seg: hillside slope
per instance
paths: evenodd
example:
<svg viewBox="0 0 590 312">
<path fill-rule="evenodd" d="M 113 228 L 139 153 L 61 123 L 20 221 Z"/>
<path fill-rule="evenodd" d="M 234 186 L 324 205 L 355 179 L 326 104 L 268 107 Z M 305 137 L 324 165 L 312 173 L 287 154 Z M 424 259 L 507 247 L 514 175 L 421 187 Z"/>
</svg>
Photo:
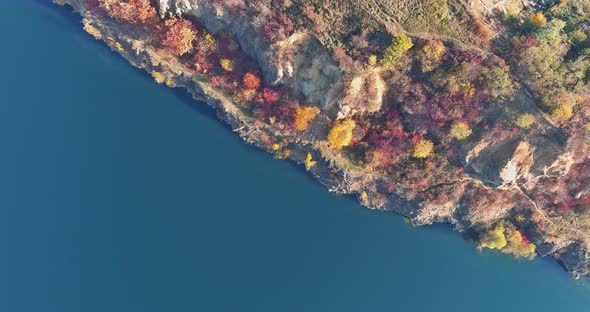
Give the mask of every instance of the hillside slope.
<svg viewBox="0 0 590 312">
<path fill-rule="evenodd" d="M 589 85 L 590 75 L 590 0 L 577 0 L 523 5 L 522 1 L 412 0 L 396 1 L 244 0 L 59 0 L 69 4 L 83 16 L 84 29 L 96 38 L 105 41 L 133 64 L 150 72 L 158 83 L 185 88 L 197 98 L 206 100 L 244 139 L 278 156 L 299 162 L 333 192 L 357 195 L 363 206 L 400 212 L 417 225 L 447 222 L 477 238 L 479 248 L 493 248 L 518 257 L 533 258 L 536 254 L 554 256 L 575 277 L 590 275 L 590 178 L 588 146 L 590 135 Z"/>
</svg>

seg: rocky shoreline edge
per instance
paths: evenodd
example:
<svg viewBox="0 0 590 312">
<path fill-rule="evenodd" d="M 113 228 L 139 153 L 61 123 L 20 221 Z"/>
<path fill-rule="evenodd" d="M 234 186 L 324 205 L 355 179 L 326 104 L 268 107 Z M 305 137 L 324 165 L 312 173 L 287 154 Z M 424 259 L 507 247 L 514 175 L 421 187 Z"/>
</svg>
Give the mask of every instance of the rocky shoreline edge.
<svg viewBox="0 0 590 312">
<path fill-rule="evenodd" d="M 116 32 L 112 25 L 106 25 L 97 17 L 89 15 L 79 0 L 57 0 L 57 4 L 68 4 L 82 16 L 84 25 L 92 25 L 94 37 L 107 43 L 113 51 L 119 52 L 131 65 L 145 70 L 159 80 L 154 73 L 166 77 L 159 82 L 186 89 L 195 100 L 202 101 L 215 109 L 217 116 L 229 125 L 245 141 L 273 154 L 277 157 L 291 160 L 304 167 L 308 153 L 314 156 L 315 165 L 307 169 L 318 181 L 332 192 L 357 196 L 360 203 L 371 209 L 377 209 L 399 213 L 409 219 L 415 225 L 427 225 L 435 223 L 447 223 L 452 225 L 455 230 L 473 233 L 474 237 L 481 234 L 481 229 L 469 219 L 458 217 L 454 211 L 442 214 L 435 207 L 425 206 L 414 200 L 406 200 L 402 196 L 384 191 L 389 182 L 386 177 L 373 173 L 347 168 L 341 165 L 338 155 L 332 153 L 326 142 L 305 138 L 287 138 L 280 131 L 257 124 L 249 117 L 243 114 L 233 102 L 206 82 L 182 75 L 182 71 L 177 70 L 180 66 L 170 59 L 160 58 L 157 66 L 153 65 L 153 57 L 157 58 L 157 51 L 149 47 L 136 48 L 142 44 L 121 33 Z M 559 250 L 559 257 L 555 259 L 575 278 L 590 277 L 590 252 L 581 244 L 575 241 L 555 243 L 544 240 L 542 232 L 530 239 L 537 245 L 537 253 L 541 256 L 553 255 Z M 283 149 L 269 150 L 265 138 L 269 137 L 288 141 L 289 153 L 282 153 Z M 460 183 L 482 183 L 477 180 L 457 182 Z M 500 214 L 496 220 L 502 219 Z"/>
</svg>

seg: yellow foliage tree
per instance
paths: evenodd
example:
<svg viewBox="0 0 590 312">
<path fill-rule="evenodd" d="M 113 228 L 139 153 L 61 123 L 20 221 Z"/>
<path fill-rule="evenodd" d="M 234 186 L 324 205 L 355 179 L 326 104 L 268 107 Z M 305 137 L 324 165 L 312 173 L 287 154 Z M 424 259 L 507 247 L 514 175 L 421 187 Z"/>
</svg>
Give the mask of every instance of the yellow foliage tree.
<svg viewBox="0 0 590 312">
<path fill-rule="evenodd" d="M 333 148 L 340 149 L 347 146 L 351 143 L 353 135 L 352 133 L 357 124 L 351 119 L 340 120 L 336 121 L 331 129 L 328 134 L 328 142 Z"/>
<path fill-rule="evenodd" d="M 558 121 L 564 121 L 570 119 L 573 115 L 573 106 L 568 104 L 563 104 L 558 106 L 552 111 L 551 117 L 555 120 Z"/>
<path fill-rule="evenodd" d="M 156 71 L 154 71 L 151 73 L 155 81 L 160 84 L 164 83 L 166 81 L 166 77 L 163 73 Z"/>
<path fill-rule="evenodd" d="M 547 24 L 547 20 L 543 13 L 542 12 L 538 12 L 532 16 L 532 19 L 536 26 L 541 26 L 541 27 L 546 25 Z"/>
<path fill-rule="evenodd" d="M 425 139 L 424 139 L 420 141 L 414 146 L 414 150 L 412 155 L 414 158 L 418 158 L 420 159 L 429 157 L 432 153 L 434 148 L 434 145 L 432 141 Z"/>
<path fill-rule="evenodd" d="M 296 129 L 302 131 L 307 130 L 310 122 L 320 113 L 320 109 L 316 107 L 310 106 L 305 106 L 296 108 L 294 123 Z"/>
<path fill-rule="evenodd" d="M 206 33 L 198 38 L 197 40 L 197 44 L 200 52 L 206 55 L 208 55 L 217 49 L 217 41 L 213 35 L 209 33 Z"/>
<path fill-rule="evenodd" d="M 91 24 L 87 21 L 86 22 L 85 20 L 83 29 L 92 36 L 97 39 L 101 39 L 102 38 L 102 34 L 99 29 L 98 29 Z"/>
<path fill-rule="evenodd" d="M 368 58 L 368 64 L 372 66 L 376 65 L 377 63 L 377 56 L 375 55 L 370 55 Z"/>
<path fill-rule="evenodd" d="M 445 50 L 445 47 L 443 43 L 439 41 L 431 41 L 424 45 L 422 49 L 421 68 L 422 72 L 432 72 L 440 63 L 442 54 Z"/>
<path fill-rule="evenodd" d="M 221 68 L 228 72 L 232 72 L 234 68 L 234 63 L 232 60 L 223 58 L 221 59 L 220 60 L 220 64 Z"/>
<path fill-rule="evenodd" d="M 460 89 L 464 97 L 470 97 L 474 96 L 475 92 L 475 87 L 472 83 L 468 81 L 469 82 L 462 83 L 458 86 L 460 86 Z"/>
<path fill-rule="evenodd" d="M 505 228 L 503 224 L 499 224 L 482 234 L 480 238 L 479 245 L 480 248 L 498 249 L 500 250 L 506 246 L 507 242 L 505 234 Z"/>
<path fill-rule="evenodd" d="M 472 131 L 467 123 L 463 122 L 457 122 L 453 124 L 452 124 L 451 128 L 450 133 L 452 137 L 458 140 L 462 140 L 468 137 L 472 134 Z"/>
<path fill-rule="evenodd" d="M 313 161 L 312 156 L 310 153 L 307 153 L 305 163 L 305 167 L 307 171 L 308 171 L 318 163 L 315 161 Z"/>
<path fill-rule="evenodd" d="M 481 248 L 497 249 L 504 253 L 510 254 L 516 257 L 531 258 L 535 257 L 536 246 L 527 240 L 514 226 L 509 224 L 507 225 L 500 223 L 495 226 L 495 227 L 488 230 L 481 235 L 478 247 Z"/>
<path fill-rule="evenodd" d="M 524 129 L 528 129 L 532 127 L 536 120 L 534 116 L 535 115 L 533 115 L 529 113 L 525 113 L 525 114 L 520 115 L 515 122 L 518 127 Z"/>
<path fill-rule="evenodd" d="M 369 199 L 368 195 L 366 191 L 362 191 L 359 196 L 360 201 L 362 205 L 368 206 L 369 204 Z"/>
</svg>

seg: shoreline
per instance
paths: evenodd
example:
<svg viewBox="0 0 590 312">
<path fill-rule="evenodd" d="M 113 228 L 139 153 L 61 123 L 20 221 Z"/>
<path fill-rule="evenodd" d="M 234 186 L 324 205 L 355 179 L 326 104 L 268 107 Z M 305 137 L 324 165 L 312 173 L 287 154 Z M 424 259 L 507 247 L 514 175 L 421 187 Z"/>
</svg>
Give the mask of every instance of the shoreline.
<svg viewBox="0 0 590 312">
<path fill-rule="evenodd" d="M 389 182 L 387 178 L 376 174 L 337 166 L 339 159 L 325 143 L 297 138 L 291 138 L 271 127 L 257 124 L 248 116 L 244 115 L 236 105 L 224 94 L 205 82 L 197 80 L 194 76 L 189 78 L 173 70 L 181 65 L 161 61 L 159 66 L 152 66 L 149 56 L 159 54 L 156 50 L 148 46 L 143 47 L 142 53 L 132 53 L 134 40 L 122 34 L 116 33 L 97 18 L 85 14 L 79 0 L 66 0 L 85 21 L 99 30 L 98 39 L 105 42 L 111 49 L 119 54 L 131 65 L 148 73 L 160 72 L 168 79 L 172 79 L 173 83 L 163 82 L 170 87 L 186 89 L 194 101 L 201 101 L 212 107 L 216 117 L 222 120 L 247 143 L 272 154 L 277 158 L 292 160 L 299 168 L 305 167 L 306 155 L 311 154 L 317 164 L 307 170 L 318 181 L 331 192 L 352 196 L 365 207 L 397 213 L 409 219 L 415 225 L 428 225 L 436 223 L 449 224 L 454 231 L 480 233 L 478 225 L 467 218 L 457 218 L 454 210 L 443 216 L 432 207 L 422 206 L 415 200 L 408 200 L 395 193 L 386 193 L 382 191 Z M 590 264 L 590 260 L 578 258 L 578 248 L 569 248 L 570 244 L 563 246 L 548 244 L 544 246 L 537 243 L 539 255 L 544 256 L 565 248 L 564 258 L 570 257 L 574 260 L 558 260 L 561 266 L 576 278 L 590 275 L 586 269 Z M 265 137 L 269 137 L 276 141 L 288 141 L 289 155 L 280 155 L 281 150 L 270 150 L 266 142 Z M 451 185 L 459 184 L 482 183 L 472 179 L 456 181 Z M 496 220 L 500 220 L 505 216 L 499 215 Z M 333 155 L 328 160 L 325 155 Z M 543 240 L 540 235 L 536 240 Z"/>
</svg>

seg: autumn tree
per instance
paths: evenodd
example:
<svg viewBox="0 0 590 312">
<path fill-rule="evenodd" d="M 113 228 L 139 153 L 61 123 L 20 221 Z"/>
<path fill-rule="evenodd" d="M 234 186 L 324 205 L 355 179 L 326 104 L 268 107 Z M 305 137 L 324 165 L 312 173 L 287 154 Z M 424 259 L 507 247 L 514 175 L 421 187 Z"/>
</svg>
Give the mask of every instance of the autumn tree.
<svg viewBox="0 0 590 312">
<path fill-rule="evenodd" d="M 510 67 L 501 59 L 495 57 L 487 61 L 487 64 L 481 68 L 481 72 L 479 80 L 483 87 L 482 93 L 496 99 L 503 99 L 510 95 L 514 92 L 514 86 L 509 73 Z"/>
<path fill-rule="evenodd" d="M 478 248 L 482 248 L 497 249 L 499 250 L 503 248 L 507 245 L 507 242 L 505 234 L 505 228 L 502 224 L 498 224 L 493 228 L 486 231 L 480 236 Z"/>
<path fill-rule="evenodd" d="M 177 17 L 173 17 L 164 22 L 164 31 L 162 35 L 161 42 L 162 46 L 168 51 L 173 54 L 179 56 L 189 53 L 193 51 L 193 43 L 196 39 L 197 31 L 192 22 L 186 19 Z"/>
<path fill-rule="evenodd" d="M 502 252 L 510 254 L 518 258 L 531 258 L 535 257 L 536 253 L 536 246 L 529 241 L 520 231 L 513 227 L 507 227 L 505 233 L 506 239 L 508 243 L 507 246 L 502 249 Z"/>
<path fill-rule="evenodd" d="M 434 148 L 434 145 L 432 141 L 425 139 L 420 139 L 415 143 L 414 150 L 412 156 L 419 159 L 427 158 L 431 156 Z"/>
<path fill-rule="evenodd" d="M 528 129 L 532 127 L 536 120 L 533 114 L 529 113 L 525 113 L 521 115 L 516 119 L 515 124 L 520 128 L 524 129 Z"/>
<path fill-rule="evenodd" d="M 536 25 L 541 27 L 546 25 L 547 21 L 546 17 L 545 16 L 542 12 L 537 12 L 532 16 L 532 20 L 534 23 Z"/>
<path fill-rule="evenodd" d="M 305 163 L 305 167 L 308 172 L 311 168 L 313 168 L 317 163 L 317 162 L 313 160 L 311 153 L 308 152 L 306 156 Z"/>
<path fill-rule="evenodd" d="M 214 52 L 216 50 L 217 50 L 218 43 L 216 39 L 212 34 L 208 32 L 198 37 L 196 42 L 194 46 L 197 51 L 198 49 L 198 53 L 203 54 L 201 55 L 207 56 Z"/>
<path fill-rule="evenodd" d="M 156 11 L 150 0 L 98 0 L 99 7 L 105 10 L 110 17 L 119 20 L 132 24 L 146 24 L 157 19 Z"/>
<path fill-rule="evenodd" d="M 265 24 L 263 28 L 265 34 L 273 41 L 279 40 L 283 40 L 287 38 L 292 34 L 294 30 L 294 26 L 292 21 L 286 14 L 282 13 L 276 13 L 270 17 L 270 18 Z"/>
<path fill-rule="evenodd" d="M 261 79 L 255 73 L 251 72 L 247 72 L 243 77 L 242 81 L 244 88 L 254 90 L 258 89 L 261 85 Z"/>
<path fill-rule="evenodd" d="M 228 72 L 232 72 L 234 69 L 234 61 L 229 59 L 223 58 L 219 62 L 222 69 Z"/>
<path fill-rule="evenodd" d="M 328 142 L 333 148 L 340 149 L 347 146 L 351 143 L 353 136 L 353 131 L 356 126 L 356 124 L 353 120 L 349 119 L 345 119 L 341 120 L 337 120 L 332 127 L 328 134 Z"/>
<path fill-rule="evenodd" d="M 302 107 L 298 107 L 295 112 L 294 124 L 296 129 L 302 131 L 307 130 L 309 124 L 320 112 L 319 108 L 312 106 L 304 106 Z"/>
<path fill-rule="evenodd" d="M 551 113 L 551 118 L 556 121 L 564 121 L 570 119 L 573 115 L 573 105 L 567 104 L 568 103 L 564 103 L 558 105 L 554 107 Z"/>
<path fill-rule="evenodd" d="M 536 246 L 529 241 L 524 235 L 511 224 L 498 223 L 494 227 L 487 230 L 481 234 L 478 247 L 480 248 L 497 249 L 504 253 L 510 254 L 516 257 L 531 258 L 535 257 Z"/>
<path fill-rule="evenodd" d="M 411 38 L 404 33 L 401 33 L 393 37 L 393 40 L 391 44 L 384 52 L 382 60 L 382 64 L 385 66 L 389 66 L 393 64 L 399 60 L 407 51 L 413 47 L 413 43 Z"/>
<path fill-rule="evenodd" d="M 450 131 L 451 136 L 456 139 L 458 140 L 462 140 L 467 138 L 468 137 L 472 134 L 472 131 L 467 123 L 463 122 L 456 122 L 452 124 Z"/>
<path fill-rule="evenodd" d="M 439 41 L 430 41 L 422 47 L 421 56 L 420 54 L 421 68 L 422 72 L 432 72 L 435 68 L 439 66 L 441 61 L 442 55 L 445 51 L 445 47 L 443 43 Z"/>
</svg>

